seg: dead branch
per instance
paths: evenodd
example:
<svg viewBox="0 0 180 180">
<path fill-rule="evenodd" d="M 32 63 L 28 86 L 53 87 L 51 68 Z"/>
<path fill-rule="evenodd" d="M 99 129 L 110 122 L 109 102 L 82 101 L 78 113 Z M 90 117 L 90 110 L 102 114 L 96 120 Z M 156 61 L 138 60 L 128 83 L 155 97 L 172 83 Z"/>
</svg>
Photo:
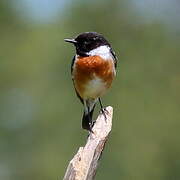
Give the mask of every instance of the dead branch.
<svg viewBox="0 0 180 180">
<path fill-rule="evenodd" d="M 105 146 L 107 139 L 112 127 L 112 123 L 113 109 L 110 105 L 106 109 L 106 120 L 105 117 L 101 112 L 99 115 L 94 125 L 93 129 L 92 129 L 94 133 L 90 133 L 85 146 L 84 147 L 80 147 L 77 153 L 70 162 L 68 166 L 63 180 L 93 180 L 95 176 L 97 169 L 98 162 L 102 154 L 102 152 Z"/>
</svg>

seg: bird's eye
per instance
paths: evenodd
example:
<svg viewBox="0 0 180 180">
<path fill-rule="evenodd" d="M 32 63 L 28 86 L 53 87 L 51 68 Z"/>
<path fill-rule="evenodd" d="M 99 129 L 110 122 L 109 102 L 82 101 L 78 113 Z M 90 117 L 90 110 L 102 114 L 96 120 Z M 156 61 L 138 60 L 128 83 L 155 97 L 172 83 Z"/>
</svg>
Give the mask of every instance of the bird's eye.
<svg viewBox="0 0 180 180">
<path fill-rule="evenodd" d="M 89 41 L 84 41 L 84 45 L 87 46 L 88 46 L 92 43 Z"/>
<path fill-rule="evenodd" d="M 93 40 L 94 41 L 98 40 L 98 38 L 96 37 L 94 37 Z"/>
</svg>

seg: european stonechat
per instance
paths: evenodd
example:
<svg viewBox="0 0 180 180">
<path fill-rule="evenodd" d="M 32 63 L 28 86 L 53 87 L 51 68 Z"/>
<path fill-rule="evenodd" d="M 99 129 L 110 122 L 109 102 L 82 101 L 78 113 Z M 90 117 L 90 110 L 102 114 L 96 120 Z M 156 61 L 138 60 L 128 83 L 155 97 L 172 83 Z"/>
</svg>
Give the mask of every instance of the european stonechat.
<svg viewBox="0 0 180 180">
<path fill-rule="evenodd" d="M 72 78 L 76 93 L 78 97 L 84 106 L 84 112 L 82 120 L 82 128 L 91 131 L 94 123 L 92 119 L 94 109 L 97 102 L 99 100 L 100 105 L 102 113 L 106 116 L 105 111 L 102 105 L 101 101 L 101 97 L 107 90 L 111 85 L 113 80 L 116 75 L 116 71 L 117 59 L 115 54 L 110 44 L 102 35 L 95 32 L 86 32 L 79 35 L 73 39 L 65 39 L 65 41 L 71 43 L 75 46 L 76 50 L 76 54 L 72 61 L 71 68 L 71 72 Z"/>
</svg>

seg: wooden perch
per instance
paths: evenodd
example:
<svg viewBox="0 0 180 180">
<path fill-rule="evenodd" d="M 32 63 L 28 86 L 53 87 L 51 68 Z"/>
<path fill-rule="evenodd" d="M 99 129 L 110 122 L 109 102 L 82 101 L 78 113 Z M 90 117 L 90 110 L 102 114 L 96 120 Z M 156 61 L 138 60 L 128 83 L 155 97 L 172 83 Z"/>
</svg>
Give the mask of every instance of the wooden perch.
<svg viewBox="0 0 180 180">
<path fill-rule="evenodd" d="M 97 168 L 98 162 L 100 158 L 109 134 L 111 130 L 112 124 L 113 108 L 109 106 L 108 106 L 105 111 L 106 115 L 106 120 L 102 113 L 100 113 L 92 129 L 94 133 L 90 133 L 90 134 L 87 140 L 85 147 L 80 147 L 77 153 L 70 162 L 68 166 L 63 180 L 93 180 L 95 176 Z"/>
</svg>

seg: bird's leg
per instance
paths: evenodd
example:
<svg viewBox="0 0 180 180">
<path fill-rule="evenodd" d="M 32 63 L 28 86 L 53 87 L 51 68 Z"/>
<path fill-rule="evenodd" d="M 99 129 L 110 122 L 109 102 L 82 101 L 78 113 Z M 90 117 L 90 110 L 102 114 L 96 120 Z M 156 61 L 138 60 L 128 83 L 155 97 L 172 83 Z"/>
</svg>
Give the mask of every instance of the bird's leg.
<svg viewBox="0 0 180 180">
<path fill-rule="evenodd" d="M 88 129 L 90 133 L 93 133 L 92 129 L 94 124 L 92 121 L 92 119 L 90 113 L 90 109 L 88 105 L 88 113 L 89 125 L 89 129 Z"/>
<path fill-rule="evenodd" d="M 105 122 L 107 118 L 106 116 L 109 112 L 106 110 L 107 109 L 103 107 L 102 103 L 100 98 L 98 98 L 101 109 L 101 111 L 105 118 Z"/>
</svg>

